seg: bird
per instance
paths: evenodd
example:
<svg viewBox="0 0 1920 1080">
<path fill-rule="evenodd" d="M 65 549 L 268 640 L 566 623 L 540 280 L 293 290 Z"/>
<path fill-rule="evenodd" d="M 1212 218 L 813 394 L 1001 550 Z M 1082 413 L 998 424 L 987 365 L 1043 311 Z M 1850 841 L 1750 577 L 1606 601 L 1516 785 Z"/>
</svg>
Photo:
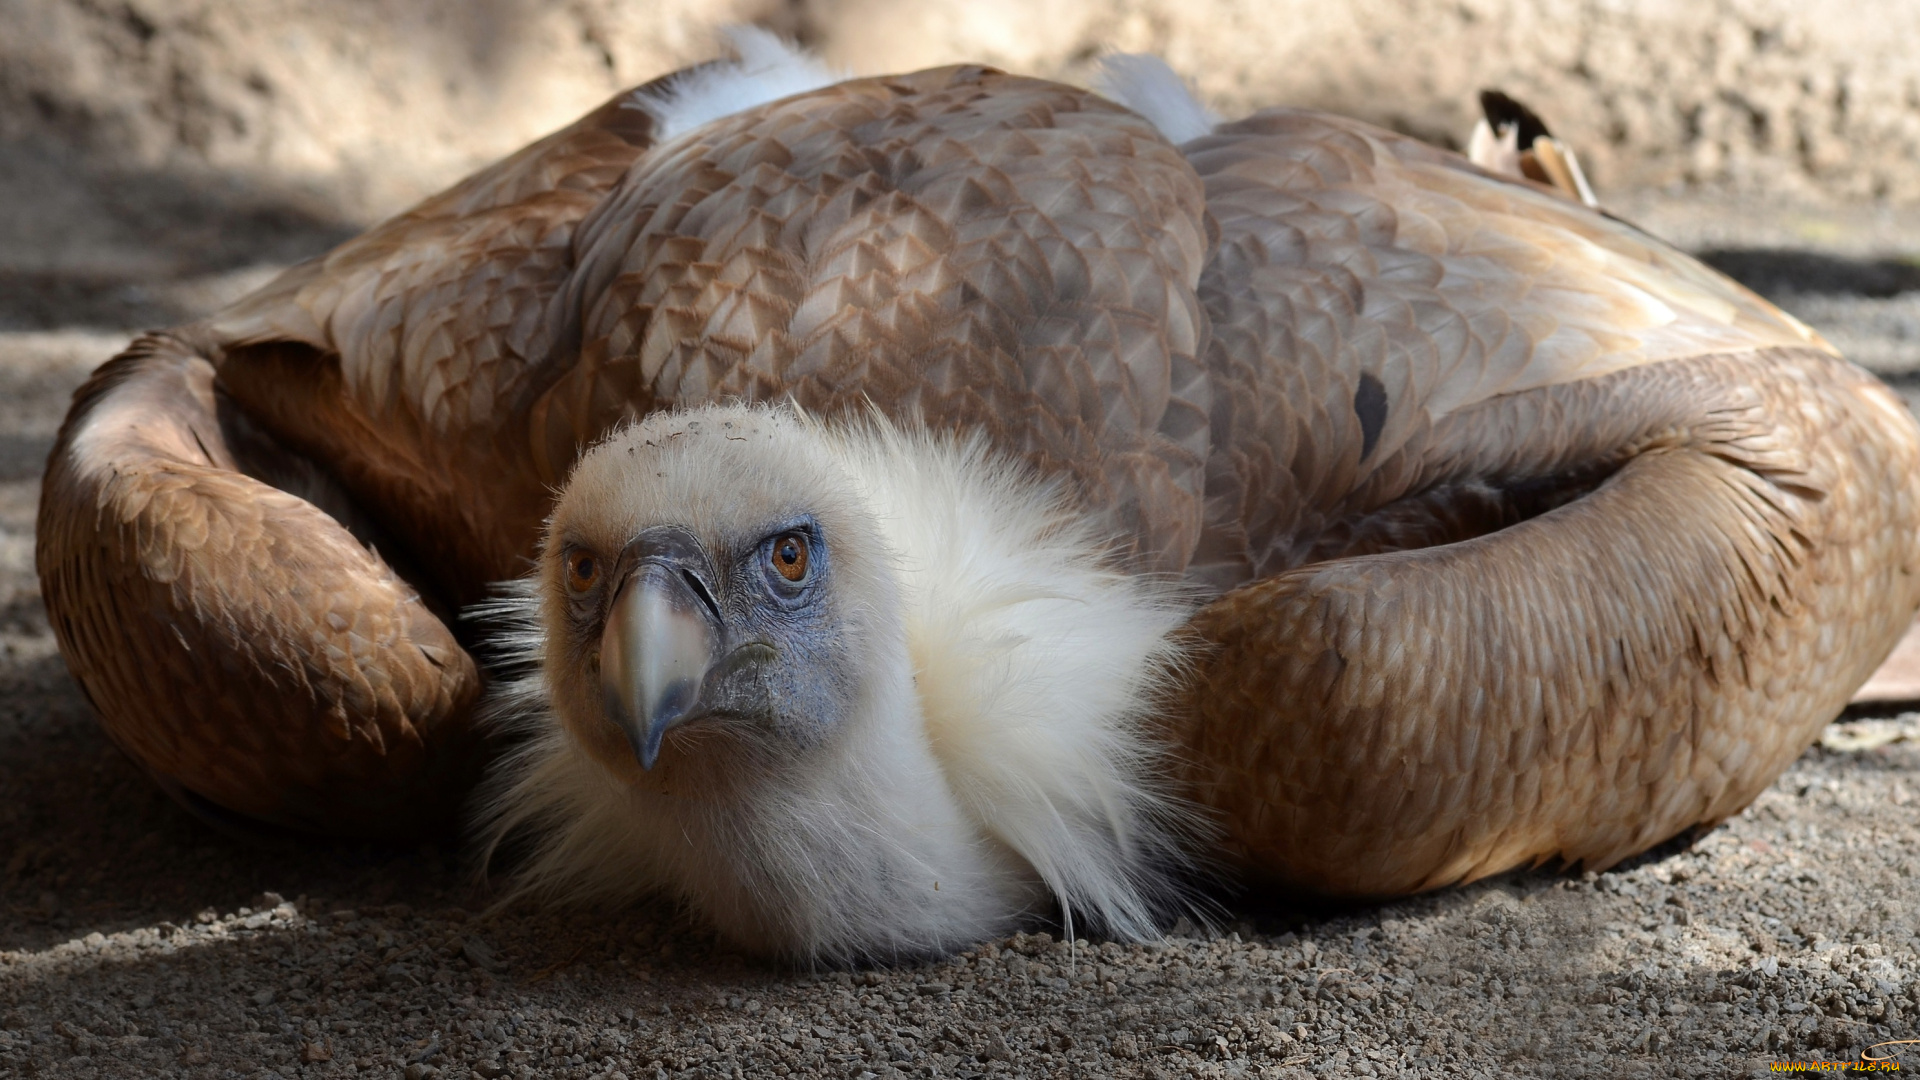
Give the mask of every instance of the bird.
<svg viewBox="0 0 1920 1080">
<path fill-rule="evenodd" d="M 526 736 L 487 792 L 492 843 L 529 829 L 541 837 L 512 895 L 621 903 L 649 891 L 673 894 L 740 946 L 799 959 L 845 962 L 936 955 L 1014 931 L 1057 905 L 1064 921 L 1129 939 L 1153 935 L 1157 915 L 1182 904 L 1177 875 L 1206 824 L 1171 791 L 1151 745 L 1146 706 L 1169 689 L 1181 655 L 1175 633 L 1191 611 L 1177 587 L 1105 564 L 1099 535 L 1062 495 L 975 436 L 964 441 L 894 424 L 882 414 L 834 425 L 783 409 L 735 404 L 656 413 L 611 435 L 578 462 L 546 525 L 537 574 L 491 609 L 514 628 L 522 674 L 497 696 L 494 708 Z"/>
<path fill-rule="evenodd" d="M 1401 896 L 1546 862 L 1597 870 L 1739 812 L 1799 754 L 1889 652 L 1920 606 L 1920 427 L 1892 393 L 1800 322 L 1679 251 L 1548 186 L 1344 116 L 1280 106 L 1223 122 L 1160 60 L 1117 59 L 1100 91 L 969 65 L 853 79 L 751 29 L 723 59 L 648 83 L 198 322 L 141 336 L 78 390 L 43 480 L 36 563 L 61 651 L 111 737 L 182 803 L 228 825 L 395 838 L 458 826 L 476 789 L 481 845 L 521 852 L 509 894 L 588 903 L 664 893 L 747 950 L 805 961 L 886 960 L 948 951 L 1026 921 L 1056 917 L 1139 938 L 1208 879 L 1352 899 Z"/>
<path fill-rule="evenodd" d="M 1523 177 L 1543 183 L 1593 209 L 1601 206 L 1573 149 L 1553 137 L 1539 116 L 1523 104 L 1498 89 L 1486 89 L 1479 96 L 1483 114 L 1470 133 L 1466 153 L 1471 162 L 1491 172 L 1514 177 Z"/>
</svg>

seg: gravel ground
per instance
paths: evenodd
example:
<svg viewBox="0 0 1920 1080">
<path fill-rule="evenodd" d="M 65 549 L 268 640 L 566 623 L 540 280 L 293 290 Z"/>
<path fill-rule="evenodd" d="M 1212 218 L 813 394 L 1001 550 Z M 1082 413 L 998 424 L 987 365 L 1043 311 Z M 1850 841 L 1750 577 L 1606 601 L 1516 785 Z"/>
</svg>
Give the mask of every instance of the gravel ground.
<svg viewBox="0 0 1920 1080">
<path fill-rule="evenodd" d="M 886 971 L 793 971 L 734 955 L 669 910 L 493 914 L 455 847 L 247 846 L 210 831 L 172 806 L 103 737 L 55 651 L 31 568 L 38 472 L 72 387 L 137 325 L 177 320 L 247 288 L 281 260 L 336 240 L 340 226 L 262 211 L 225 226 L 220 198 L 174 192 L 168 213 L 122 209 L 76 179 L 60 197 L 89 211 L 90 265 L 163 267 L 151 280 L 45 270 L 8 257 L 29 247 L 0 235 L 0 672 L 0 1076 L 1052 1076 L 1492 1076 L 1516 1069 L 1565 1076 L 1762 1075 L 1771 1061 L 1851 1059 L 1870 1043 L 1919 1037 L 1920 713 L 1851 714 L 1737 820 L 1598 876 L 1528 872 L 1389 905 L 1313 909 L 1262 896 L 1228 897 L 1218 934 L 1179 924 L 1156 944 L 1072 943 L 1023 934 L 939 963 Z M 1650 193 L 1617 200 L 1622 210 L 1757 284 L 1920 400 L 1920 274 L 1905 257 L 1920 250 L 1920 216 L 1850 208 L 1760 207 Z M 20 221 L 48 227 L 22 206 L 0 168 L 0 198 Z"/>
</svg>

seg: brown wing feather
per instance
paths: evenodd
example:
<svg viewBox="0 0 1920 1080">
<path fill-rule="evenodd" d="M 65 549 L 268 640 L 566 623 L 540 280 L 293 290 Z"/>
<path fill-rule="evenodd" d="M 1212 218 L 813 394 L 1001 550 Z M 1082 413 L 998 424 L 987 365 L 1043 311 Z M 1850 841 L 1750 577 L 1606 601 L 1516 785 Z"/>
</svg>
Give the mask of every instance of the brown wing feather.
<svg viewBox="0 0 1920 1080">
<path fill-rule="evenodd" d="M 1236 852 L 1259 871 L 1308 888 L 1349 895 L 1387 895 L 1451 883 L 1554 857 L 1602 868 L 1693 825 L 1713 823 L 1741 809 L 1801 751 L 1898 639 L 1917 602 L 1920 435 L 1885 388 L 1852 366 L 1806 350 L 1693 360 L 1607 375 L 1599 392 L 1581 383 L 1538 392 L 1578 423 L 1597 406 L 1693 417 L 1649 441 L 1592 494 L 1496 533 L 1440 547 L 1327 561 L 1263 579 L 1231 592 L 1196 618 L 1194 631 L 1219 646 L 1193 690 L 1191 727 L 1181 729 L 1195 790 L 1228 822 Z M 1897 478 L 1897 497 L 1859 477 Z M 1723 410 L 1760 425 L 1723 424 Z"/>
<path fill-rule="evenodd" d="M 1664 361 L 1782 346 L 1828 348 L 1813 333 L 1741 287 L 1636 230 L 1521 183 L 1493 178 L 1453 155 L 1354 121 L 1304 111 L 1274 110 L 1228 126 L 1183 148 L 1207 186 L 1207 207 L 1219 230 L 1219 245 L 1199 288 L 1214 337 L 1208 361 L 1215 381 L 1214 456 L 1209 465 L 1207 531 L 1194 572 L 1224 588 L 1313 558 L 1318 537 L 1337 523 L 1446 482 L 1474 478 L 1497 467 L 1454 446 L 1453 438 L 1477 438 L 1475 425 L 1449 422 L 1490 400 Z M 1564 468 L 1571 452 L 1610 453 L 1575 423 L 1518 443 L 1504 430 L 1489 445 L 1509 457 L 1508 470 Z M 1369 385 L 1377 398 L 1373 417 L 1356 407 Z"/>
<path fill-rule="evenodd" d="M 487 582 L 515 576 L 547 509 L 549 480 L 527 460 L 523 431 L 531 401 L 571 365 L 578 343 L 578 321 L 566 290 L 576 262 L 575 233 L 652 140 L 653 120 L 622 94 L 572 125 L 281 278 L 214 317 L 207 329 L 222 386 L 282 443 L 326 465 L 398 539 L 443 595 L 460 602 L 476 600 Z"/>
<path fill-rule="evenodd" d="M 1237 852 L 1256 870 L 1329 893 L 1386 895 L 1458 881 L 1555 856 L 1602 867 L 1688 827 L 1735 813 L 1797 754 L 1894 643 L 1916 603 L 1920 431 L 1884 388 L 1753 295 L 1628 227 L 1356 122 L 1285 110 L 1260 116 L 1185 147 L 1206 184 L 1221 243 L 1199 289 L 1214 333 L 1215 455 L 1208 469 L 1208 525 L 1194 572 L 1231 591 L 1196 617 L 1194 632 L 1215 645 L 1175 736 L 1189 756 L 1194 791 L 1224 814 Z"/>
<path fill-rule="evenodd" d="M 471 659 L 409 585 L 335 519 L 308 501 L 242 474 L 229 434 L 245 419 L 220 413 L 209 363 L 176 340 L 149 336 L 100 369 L 79 392 L 45 476 L 38 528 L 38 573 L 62 652 L 114 739 L 168 786 L 256 820 L 317 831 L 401 837 L 443 831 L 481 763 L 467 721 L 480 687 Z"/>
<path fill-rule="evenodd" d="M 313 831 L 398 836 L 446 829 L 481 762 L 471 723 L 480 673 L 414 583 L 455 603 L 472 599 L 531 548 L 547 494 L 522 452 L 526 402 L 569 354 L 569 324 L 557 299 L 572 263 L 571 230 L 651 141 L 652 119 L 620 99 L 327 255 L 296 268 L 201 326 L 139 342 L 82 389 L 49 461 L 37 546 L 43 589 L 68 661 L 114 738 L 179 796 L 200 807 Z M 408 569 L 403 580 L 371 544 Z"/>
</svg>

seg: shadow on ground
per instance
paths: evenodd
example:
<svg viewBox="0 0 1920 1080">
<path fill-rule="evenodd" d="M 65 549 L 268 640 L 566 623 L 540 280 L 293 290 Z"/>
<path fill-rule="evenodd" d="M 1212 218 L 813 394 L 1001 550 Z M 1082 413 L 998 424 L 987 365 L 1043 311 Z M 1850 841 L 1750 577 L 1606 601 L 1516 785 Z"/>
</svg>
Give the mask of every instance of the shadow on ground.
<svg viewBox="0 0 1920 1080">
<path fill-rule="evenodd" d="M 229 911 L 269 889 L 323 896 L 351 895 L 382 904 L 401 896 L 415 904 L 445 904 L 474 893 L 452 848 L 436 845 L 405 849 L 306 840 L 280 843 L 251 842 L 223 835 L 195 819 L 164 796 L 131 760 L 110 744 L 57 655 L 0 669 L 0 699 L 37 704 L 0 719 L 0 853 L 0 907 L 13 917 L 0 921 L 0 949 L 36 950 L 95 931 L 110 932 L 163 919 L 183 923 L 210 905 Z"/>
<path fill-rule="evenodd" d="M 134 330 L 175 324 L 204 315 L 203 297 L 178 285 L 256 266 L 283 266 L 321 253 L 360 232 L 360 225 L 331 216 L 317 200 L 298 192 L 269 190 L 234 174 L 156 170 L 133 172 L 43 141 L 24 139 L 0 144 L 0 330 L 37 330 L 84 326 Z"/>
<path fill-rule="evenodd" d="M 1704 262 L 1768 298 L 1807 293 L 1846 295 L 1883 299 L 1920 288 L 1920 261 L 1907 258 L 1856 258 L 1803 250 L 1760 248 L 1756 249 L 1714 249 L 1695 253 Z"/>
</svg>

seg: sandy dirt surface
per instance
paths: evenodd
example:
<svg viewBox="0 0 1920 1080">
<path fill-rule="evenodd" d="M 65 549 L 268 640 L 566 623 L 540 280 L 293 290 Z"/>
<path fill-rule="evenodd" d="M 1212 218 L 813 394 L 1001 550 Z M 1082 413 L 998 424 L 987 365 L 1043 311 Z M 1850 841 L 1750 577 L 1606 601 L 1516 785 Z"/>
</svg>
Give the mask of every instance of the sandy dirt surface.
<svg viewBox="0 0 1920 1080">
<path fill-rule="evenodd" d="M 1217 934 L 1179 923 L 1161 943 L 1064 943 L 1039 934 L 989 943 L 951 960 L 886 971 L 793 971 L 731 954 L 669 910 L 493 914 L 454 846 L 393 850 L 341 845 L 250 846 L 214 833 L 174 807 L 105 739 L 55 650 L 31 566 L 38 475 L 72 388 L 136 328 L 189 318 L 346 235 L 350 227 L 237 189 L 126 182 L 43 157 L 0 157 L 0 920 L 0 1076 L 1020 1076 L 1761 1075 L 1770 1061 L 1852 1058 L 1871 1043 L 1920 1037 L 1920 715 L 1885 709 L 1837 724 L 1741 817 L 1599 876 L 1527 872 L 1399 903 L 1318 910 L 1263 895 L 1226 896 Z M 1920 400 L 1920 214 L 1640 194 L 1616 205 L 1772 294 Z M 87 257 L 52 266 L 36 247 L 50 236 Z"/>
</svg>

